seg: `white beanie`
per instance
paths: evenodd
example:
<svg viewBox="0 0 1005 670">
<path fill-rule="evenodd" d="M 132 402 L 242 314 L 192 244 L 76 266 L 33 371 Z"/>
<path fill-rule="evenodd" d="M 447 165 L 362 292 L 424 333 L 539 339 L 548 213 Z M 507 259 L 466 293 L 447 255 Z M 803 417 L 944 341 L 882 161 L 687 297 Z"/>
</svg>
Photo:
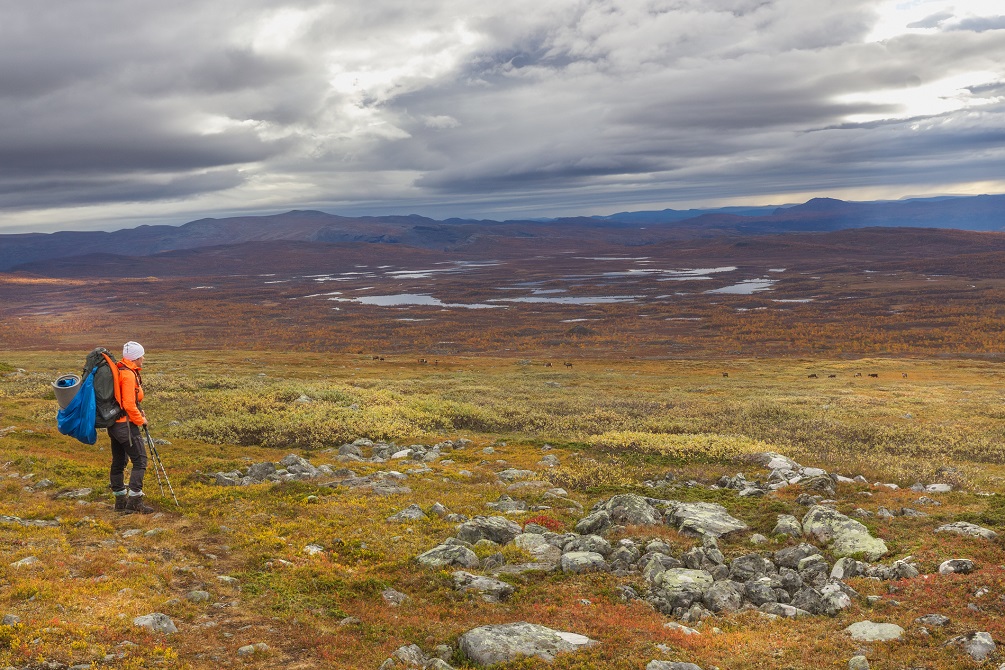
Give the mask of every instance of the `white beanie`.
<svg viewBox="0 0 1005 670">
<path fill-rule="evenodd" d="M 122 358 L 128 360 L 136 360 L 144 356 L 145 351 L 142 345 L 134 341 L 130 341 L 124 344 Z"/>
</svg>

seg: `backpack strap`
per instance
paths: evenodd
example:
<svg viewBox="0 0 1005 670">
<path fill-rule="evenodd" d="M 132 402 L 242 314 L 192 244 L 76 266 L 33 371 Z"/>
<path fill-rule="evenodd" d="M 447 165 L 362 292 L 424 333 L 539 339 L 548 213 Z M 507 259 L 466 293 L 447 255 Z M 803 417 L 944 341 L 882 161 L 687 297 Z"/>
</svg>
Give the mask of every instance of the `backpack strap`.
<svg viewBox="0 0 1005 670">
<path fill-rule="evenodd" d="M 119 373 L 119 364 L 106 353 L 102 352 L 102 355 L 106 361 L 111 372 L 113 380 L 114 396 L 116 401 L 120 407 L 122 406 Z"/>
</svg>

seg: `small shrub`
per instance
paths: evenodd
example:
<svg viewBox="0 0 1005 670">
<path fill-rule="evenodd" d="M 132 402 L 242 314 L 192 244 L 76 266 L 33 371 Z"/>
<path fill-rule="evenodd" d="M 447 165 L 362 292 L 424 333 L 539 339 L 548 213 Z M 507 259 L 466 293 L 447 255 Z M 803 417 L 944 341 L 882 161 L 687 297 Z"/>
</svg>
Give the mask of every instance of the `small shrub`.
<svg viewBox="0 0 1005 670">
<path fill-rule="evenodd" d="M 561 532 L 565 529 L 565 524 L 559 520 L 547 515 L 539 514 L 526 519 L 523 527 L 526 528 L 527 524 L 535 524 L 544 527 L 553 532 Z"/>
</svg>

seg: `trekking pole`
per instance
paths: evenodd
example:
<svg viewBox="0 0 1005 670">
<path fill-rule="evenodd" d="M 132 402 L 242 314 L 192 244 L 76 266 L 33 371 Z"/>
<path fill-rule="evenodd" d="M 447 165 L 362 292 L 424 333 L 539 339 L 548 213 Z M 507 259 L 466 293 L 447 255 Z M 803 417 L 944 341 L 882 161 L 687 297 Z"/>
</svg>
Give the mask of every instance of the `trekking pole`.
<svg viewBox="0 0 1005 670">
<path fill-rule="evenodd" d="M 147 450 L 150 455 L 150 459 L 154 464 L 154 469 L 155 473 L 158 483 L 160 491 L 162 498 L 164 495 L 164 489 L 161 474 L 157 464 L 157 459 L 155 459 L 151 450 L 152 446 L 148 441 L 147 446 Z"/>
<path fill-rule="evenodd" d="M 180 504 L 175 493 L 166 470 L 146 425 L 144 425 L 143 428 L 149 447 L 155 459 L 155 471 L 158 466 L 163 473 L 166 482 L 176 505 L 180 507 Z"/>
</svg>

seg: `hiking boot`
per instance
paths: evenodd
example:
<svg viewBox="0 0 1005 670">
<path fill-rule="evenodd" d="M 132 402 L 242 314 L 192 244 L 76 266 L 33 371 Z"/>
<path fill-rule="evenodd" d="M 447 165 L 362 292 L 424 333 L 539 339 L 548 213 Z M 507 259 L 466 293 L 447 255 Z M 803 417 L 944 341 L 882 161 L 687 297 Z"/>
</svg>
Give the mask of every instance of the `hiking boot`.
<svg viewBox="0 0 1005 670">
<path fill-rule="evenodd" d="M 128 495 L 114 495 L 114 512 L 124 513 L 126 511 L 127 499 Z"/>
<path fill-rule="evenodd" d="M 125 505 L 125 511 L 128 513 L 135 513 L 148 514 L 153 513 L 156 509 L 144 503 L 144 496 L 139 496 L 127 495 L 128 500 Z"/>
</svg>

